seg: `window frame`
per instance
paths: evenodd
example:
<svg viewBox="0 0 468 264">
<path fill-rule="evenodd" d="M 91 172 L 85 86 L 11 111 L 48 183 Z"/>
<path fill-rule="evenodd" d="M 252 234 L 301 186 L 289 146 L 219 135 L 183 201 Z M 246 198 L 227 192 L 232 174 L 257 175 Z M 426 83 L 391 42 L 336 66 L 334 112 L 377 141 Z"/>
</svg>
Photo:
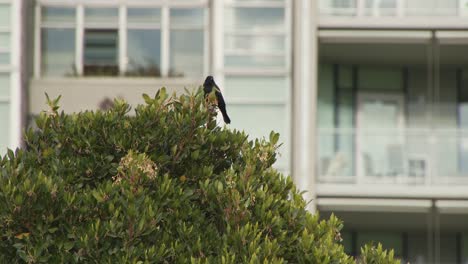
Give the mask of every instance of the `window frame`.
<svg viewBox="0 0 468 264">
<path fill-rule="evenodd" d="M 210 70 L 211 47 L 210 18 L 210 6 L 208 0 L 196 0 L 188 2 L 173 0 L 161 0 L 153 2 L 142 0 L 122 0 L 118 1 L 98 0 L 77 0 L 72 3 L 66 0 L 37 0 L 35 8 L 35 33 L 34 78 L 48 78 L 41 73 L 41 62 L 42 58 L 41 49 L 41 31 L 43 27 L 54 27 L 63 28 L 63 24 L 59 23 L 46 23 L 42 21 L 42 16 L 41 11 L 43 7 L 53 7 L 76 8 L 76 21 L 65 25 L 75 28 L 76 35 L 75 40 L 75 65 L 78 77 L 86 77 L 83 72 L 84 62 L 84 39 L 85 29 L 90 28 L 114 28 L 118 28 L 118 54 L 119 76 L 125 76 L 128 67 L 128 29 L 155 29 L 159 28 L 161 32 L 161 66 L 161 77 L 152 77 L 155 78 L 175 78 L 169 76 L 170 60 L 170 52 L 172 52 L 170 45 L 170 32 L 173 28 L 170 23 L 170 9 L 181 8 L 199 8 L 203 10 L 203 25 L 195 29 L 202 30 L 204 35 L 203 52 L 203 74 L 207 75 Z M 109 23 L 101 23 L 85 24 L 85 8 L 118 8 L 118 25 L 112 25 Z M 128 23 L 128 9 L 132 8 L 159 8 L 161 11 L 161 21 L 159 25 L 150 23 Z M 177 29 L 192 30 L 196 28 L 190 26 L 184 27 L 176 26 Z M 152 78 L 147 76 L 141 76 L 147 78 Z M 118 76 L 113 76 L 110 78 L 115 78 Z"/>
</svg>

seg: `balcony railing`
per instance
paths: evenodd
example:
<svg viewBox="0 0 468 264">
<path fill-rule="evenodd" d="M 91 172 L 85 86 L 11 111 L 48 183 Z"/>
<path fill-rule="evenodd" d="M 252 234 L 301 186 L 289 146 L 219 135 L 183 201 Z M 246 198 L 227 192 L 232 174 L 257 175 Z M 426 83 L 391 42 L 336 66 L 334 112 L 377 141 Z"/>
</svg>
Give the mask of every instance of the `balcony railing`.
<svg viewBox="0 0 468 264">
<path fill-rule="evenodd" d="M 459 17 L 468 18 L 468 0 L 320 0 L 319 11 L 321 16 L 355 17 L 417 17 L 426 16 Z"/>
<path fill-rule="evenodd" d="M 317 172 L 319 183 L 374 184 L 431 185 L 468 184 L 468 130 L 433 129 L 429 130 L 423 129 L 407 129 L 403 130 L 377 129 L 358 130 L 354 129 L 318 129 Z"/>
</svg>

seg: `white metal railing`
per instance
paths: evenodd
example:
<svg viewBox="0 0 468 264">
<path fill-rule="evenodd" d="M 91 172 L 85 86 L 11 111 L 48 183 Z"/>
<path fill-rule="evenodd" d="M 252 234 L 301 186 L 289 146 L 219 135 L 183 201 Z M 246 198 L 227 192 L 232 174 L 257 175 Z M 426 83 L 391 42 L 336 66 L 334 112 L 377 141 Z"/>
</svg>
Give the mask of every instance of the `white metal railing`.
<svg viewBox="0 0 468 264">
<path fill-rule="evenodd" d="M 317 172 L 319 183 L 337 183 L 360 184 L 376 183 L 381 184 L 424 185 L 459 184 L 468 184 L 468 130 L 452 129 L 365 129 L 318 129 L 317 136 Z"/>
<path fill-rule="evenodd" d="M 468 0 L 320 0 L 319 5 L 319 12 L 321 16 L 354 17 L 422 17 L 420 16 L 464 17 L 468 18 Z"/>
</svg>

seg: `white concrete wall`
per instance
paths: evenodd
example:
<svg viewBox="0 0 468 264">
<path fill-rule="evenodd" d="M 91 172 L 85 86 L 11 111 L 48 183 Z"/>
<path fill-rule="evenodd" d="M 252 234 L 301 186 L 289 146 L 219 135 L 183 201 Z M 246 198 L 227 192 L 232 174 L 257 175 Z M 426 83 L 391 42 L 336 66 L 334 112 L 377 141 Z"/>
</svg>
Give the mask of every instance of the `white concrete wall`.
<svg viewBox="0 0 468 264">
<path fill-rule="evenodd" d="M 43 110 L 47 110 L 45 92 L 52 98 L 62 96 L 60 103 L 61 109 L 68 113 L 86 110 L 95 110 L 99 108 L 99 104 L 106 98 L 113 99 L 119 97 L 123 98 L 132 105 L 143 103 L 142 94 L 154 95 L 163 85 L 167 89 L 169 93 L 176 92 L 179 94 L 184 93 L 184 87 L 190 90 L 197 89 L 203 81 L 170 79 L 118 78 L 61 78 L 59 79 L 34 79 L 30 81 L 29 98 L 30 114 L 34 115 L 39 113 Z"/>
</svg>

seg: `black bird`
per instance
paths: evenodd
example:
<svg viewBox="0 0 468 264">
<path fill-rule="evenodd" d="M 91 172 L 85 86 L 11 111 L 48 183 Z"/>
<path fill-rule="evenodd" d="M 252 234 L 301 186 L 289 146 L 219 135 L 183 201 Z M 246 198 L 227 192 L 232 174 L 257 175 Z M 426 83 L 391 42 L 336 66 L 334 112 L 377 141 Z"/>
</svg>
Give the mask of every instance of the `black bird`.
<svg viewBox="0 0 468 264">
<path fill-rule="evenodd" d="M 225 123 L 229 125 L 231 121 L 226 111 L 226 105 L 223 97 L 219 88 L 216 84 L 212 76 L 207 76 L 203 85 L 204 89 L 204 95 L 205 97 L 212 92 L 213 88 L 215 89 L 215 93 L 217 101 L 217 105 L 221 112 Z"/>
</svg>

